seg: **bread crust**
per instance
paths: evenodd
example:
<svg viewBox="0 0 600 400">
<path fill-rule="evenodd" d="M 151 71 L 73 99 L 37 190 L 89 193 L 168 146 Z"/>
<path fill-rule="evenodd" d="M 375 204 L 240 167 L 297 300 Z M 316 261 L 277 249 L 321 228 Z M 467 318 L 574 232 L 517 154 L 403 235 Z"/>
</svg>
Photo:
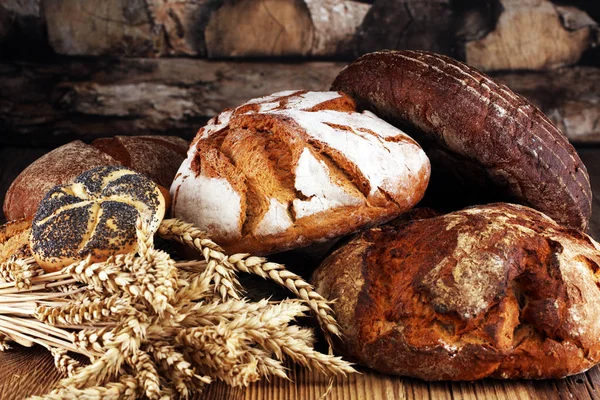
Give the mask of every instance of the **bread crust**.
<svg viewBox="0 0 600 400">
<path fill-rule="evenodd" d="M 173 216 L 196 224 L 228 251 L 266 254 L 302 247 L 353 232 L 363 227 L 382 223 L 413 207 L 422 197 L 429 179 L 429 162 L 418 145 L 402 132 L 368 112 L 356 113 L 354 103 L 348 96 L 335 92 L 286 91 L 253 100 L 232 110 L 225 110 L 199 131 L 171 187 Z"/>
<path fill-rule="evenodd" d="M 600 361 L 600 290 L 598 286 L 600 266 L 600 245 L 580 231 L 561 227 L 545 215 L 524 206 L 498 203 L 466 209 L 438 217 L 382 226 L 365 231 L 328 257 L 314 274 L 313 283 L 320 294 L 335 301 L 333 307 L 345 339 L 337 346 L 339 351 L 362 364 L 386 373 L 432 380 L 473 380 L 487 377 L 504 378 L 559 378 L 585 371 Z"/>
<path fill-rule="evenodd" d="M 100 166 L 121 165 L 148 176 L 161 185 L 168 188 L 187 151 L 188 143 L 181 138 L 166 136 L 114 136 L 116 137 L 97 139 L 89 145 L 79 141 L 73 141 L 46 154 L 27 167 L 13 182 L 7 191 L 3 208 L 7 220 L 33 217 L 40 202 L 48 191 L 55 186 L 71 183 L 77 176 L 86 171 Z"/>
<path fill-rule="evenodd" d="M 45 195 L 33 219 L 30 240 L 31 249 L 36 262 L 48 272 L 55 271 L 89 256 L 92 262 L 100 262 L 115 254 L 131 253 L 137 250 L 137 240 L 136 223 L 141 219 L 146 225 L 147 233 L 152 234 L 157 230 L 165 212 L 165 200 L 158 185 L 144 175 L 120 166 L 103 166 L 85 172 L 77 177 L 71 185 L 56 186 Z"/>
<path fill-rule="evenodd" d="M 527 205 L 543 212 L 562 224 L 575 228 L 586 229 L 590 217 L 592 193 L 586 168 L 566 138 L 541 111 L 524 98 L 475 69 L 448 57 L 428 52 L 403 50 L 375 52 L 362 56 L 344 69 L 333 82 L 332 89 L 347 92 L 358 102 L 359 106 L 373 111 L 378 115 L 405 130 L 422 145 L 432 162 L 432 181 L 425 199 L 431 204 L 448 210 L 448 201 L 453 200 L 460 206 L 507 200 Z"/>
<path fill-rule="evenodd" d="M 31 220 L 23 219 L 20 220 L 10 221 L 5 224 L 0 226 L 0 264 L 7 261 L 12 258 L 26 258 L 31 256 L 31 253 L 29 245 L 29 236 L 31 229 Z"/>
</svg>

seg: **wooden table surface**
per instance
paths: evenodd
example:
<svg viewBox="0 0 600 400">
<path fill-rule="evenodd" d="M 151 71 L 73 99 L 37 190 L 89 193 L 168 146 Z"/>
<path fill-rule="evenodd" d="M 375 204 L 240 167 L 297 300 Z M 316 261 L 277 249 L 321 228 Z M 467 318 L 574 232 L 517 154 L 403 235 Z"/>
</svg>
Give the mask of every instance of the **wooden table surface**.
<svg viewBox="0 0 600 400">
<path fill-rule="evenodd" d="M 595 367 L 585 373 L 560 380 L 533 381 L 529 380 L 508 381 L 487 379 L 475 382 L 426 382 L 414 379 L 388 376 L 360 368 L 361 374 L 336 379 L 328 399 L 337 400 L 378 399 L 574 399 L 600 399 L 600 367 Z M 41 347 L 23 348 L 16 345 L 14 349 L 0 354 L 0 400 L 21 399 L 29 395 L 47 393 L 60 377 L 48 352 Z M 319 399 L 326 389 L 328 379 L 305 369 L 290 365 L 290 381 L 279 379 L 259 382 L 247 388 L 230 388 L 221 383 L 212 384 L 202 398 L 209 399 L 229 399 L 302 400 Z M 49 149 L 1 148 L 0 153 L 0 204 L 9 185 L 16 175 L 32 161 L 45 153 Z M 590 234 L 600 240 L 600 148 L 579 148 L 579 152 L 589 171 L 593 188 L 598 189 L 594 193 L 592 220 L 590 224 Z"/>
</svg>

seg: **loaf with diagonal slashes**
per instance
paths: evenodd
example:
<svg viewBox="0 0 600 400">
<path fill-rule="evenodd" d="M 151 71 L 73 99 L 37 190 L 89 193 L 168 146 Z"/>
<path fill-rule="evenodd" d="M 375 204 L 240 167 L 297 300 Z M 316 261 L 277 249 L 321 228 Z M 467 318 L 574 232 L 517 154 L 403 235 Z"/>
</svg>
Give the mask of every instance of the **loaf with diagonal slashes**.
<svg viewBox="0 0 600 400">
<path fill-rule="evenodd" d="M 348 65 L 335 79 L 331 90 L 340 90 L 352 96 L 359 105 L 404 130 L 422 145 L 432 163 L 432 180 L 425 199 L 427 204 L 443 210 L 451 210 L 474 204 L 505 201 L 523 204 L 543 212 L 561 224 L 574 228 L 586 229 L 591 213 L 592 193 L 587 169 L 568 140 L 541 111 L 523 97 L 475 69 L 446 56 L 422 51 L 384 51 L 367 54 Z"/>
<path fill-rule="evenodd" d="M 287 91 L 252 100 L 234 109 L 225 110 L 200 129 L 171 187 L 173 216 L 193 223 L 202 229 L 227 250 L 267 254 L 304 246 L 336 237 L 389 220 L 414 206 L 422 197 L 429 179 L 430 167 L 428 159 L 416 142 L 399 130 L 369 112 L 357 113 L 353 100 L 339 92 Z"/>
</svg>

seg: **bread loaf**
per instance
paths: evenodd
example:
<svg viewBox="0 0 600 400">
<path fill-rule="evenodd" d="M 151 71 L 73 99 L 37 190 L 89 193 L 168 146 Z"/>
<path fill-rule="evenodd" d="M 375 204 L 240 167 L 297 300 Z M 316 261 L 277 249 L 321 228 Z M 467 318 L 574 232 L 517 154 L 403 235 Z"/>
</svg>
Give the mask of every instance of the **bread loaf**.
<svg viewBox="0 0 600 400">
<path fill-rule="evenodd" d="M 7 220 L 15 220 L 21 218 L 32 218 L 35 213 L 39 203 L 47 192 L 55 186 L 70 183 L 76 177 L 85 171 L 99 166 L 114 165 L 122 165 L 135 171 L 146 175 L 159 184 L 168 188 L 187 151 L 188 143 L 181 138 L 165 136 L 117 136 L 113 138 L 96 139 L 90 146 L 80 141 L 74 141 L 58 148 L 43 156 L 25 169 L 15 180 L 7 191 L 4 204 L 4 212 Z"/>
<path fill-rule="evenodd" d="M 33 220 L 30 243 L 33 255 L 39 265 L 47 271 L 55 271 L 91 255 L 92 262 L 104 261 L 111 255 L 134 252 L 137 248 L 136 223 L 140 218 L 147 223 L 149 233 L 155 233 L 165 213 L 165 201 L 159 187 L 147 177 L 125 168 L 117 166 L 105 166 L 86 171 L 75 179 L 73 184 L 56 187 L 46 194 L 39 207 Z"/>
<path fill-rule="evenodd" d="M 362 233 L 329 256 L 313 275 L 313 283 L 319 293 L 332 301 L 345 340 L 338 344 L 338 351 L 367 366 L 385 373 L 416 377 L 428 380 L 472 380 L 486 377 L 505 378 L 559 378 L 585 371 L 600 361 L 600 277 L 600 245 L 580 231 L 563 228 L 541 213 L 523 206 L 498 203 L 466 209 L 438 217 L 373 228 Z"/>
<path fill-rule="evenodd" d="M 527 205 L 543 212 L 562 224 L 575 228 L 586 229 L 590 217 L 592 192 L 586 168 L 569 142 L 542 112 L 525 99 L 476 70 L 448 57 L 421 51 L 384 51 L 364 55 L 345 68 L 334 81 L 331 89 L 347 92 L 358 102 L 359 106 L 373 111 L 382 118 L 403 129 L 421 144 L 432 162 L 432 179 L 426 198 L 427 204 L 446 209 L 485 202 L 507 200 Z"/>
<path fill-rule="evenodd" d="M 0 264 L 10 260 L 12 258 L 26 258 L 31 256 L 29 245 L 29 237 L 31 229 L 31 220 L 20 219 L 22 220 L 10 221 L 0 227 Z"/>
<path fill-rule="evenodd" d="M 368 112 L 362 113 L 355 112 L 355 104 L 348 96 L 335 92 L 287 91 L 252 100 L 232 110 L 225 110 L 200 129 L 171 187 L 173 216 L 194 223 L 229 251 L 267 254 L 300 247 L 349 233 L 363 227 L 384 222 L 411 208 L 421 199 L 428 182 L 430 167 L 426 156 L 416 143 L 402 132 Z"/>
</svg>

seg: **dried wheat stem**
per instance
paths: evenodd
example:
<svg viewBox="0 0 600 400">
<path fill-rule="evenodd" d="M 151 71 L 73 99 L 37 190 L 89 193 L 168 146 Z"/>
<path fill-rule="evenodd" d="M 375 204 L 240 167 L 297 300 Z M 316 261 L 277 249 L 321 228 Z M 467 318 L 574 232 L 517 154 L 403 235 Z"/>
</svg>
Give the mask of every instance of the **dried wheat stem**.
<svg viewBox="0 0 600 400">
<path fill-rule="evenodd" d="M 82 389 L 72 386 L 59 388 L 44 396 L 33 396 L 28 398 L 28 400 L 58 400 L 75 399 L 98 400 L 132 400 L 138 398 L 138 380 L 134 377 L 130 375 L 122 375 L 117 382 L 109 382 L 101 386 L 95 386 Z"/>
<path fill-rule="evenodd" d="M 5 351 L 11 349 L 11 347 L 8 342 L 9 338 L 5 335 L 1 333 L 0 334 L 0 351 Z"/>
<path fill-rule="evenodd" d="M 89 289 L 82 287 L 75 290 L 68 291 L 64 292 L 35 292 L 33 293 L 29 292 L 21 294 L 8 294 L 0 296 L 0 304 L 4 303 L 19 302 L 37 302 L 49 299 L 59 298 L 63 298 L 71 296 L 78 293 L 86 292 Z"/>
<path fill-rule="evenodd" d="M 37 283 L 27 288 L 22 288 L 20 289 L 14 286 L 14 284 L 4 289 L 0 290 L 0 296 L 7 294 L 22 293 L 53 288 L 76 283 L 78 281 L 75 279 L 67 279 L 55 282 L 43 283 Z"/>
</svg>

